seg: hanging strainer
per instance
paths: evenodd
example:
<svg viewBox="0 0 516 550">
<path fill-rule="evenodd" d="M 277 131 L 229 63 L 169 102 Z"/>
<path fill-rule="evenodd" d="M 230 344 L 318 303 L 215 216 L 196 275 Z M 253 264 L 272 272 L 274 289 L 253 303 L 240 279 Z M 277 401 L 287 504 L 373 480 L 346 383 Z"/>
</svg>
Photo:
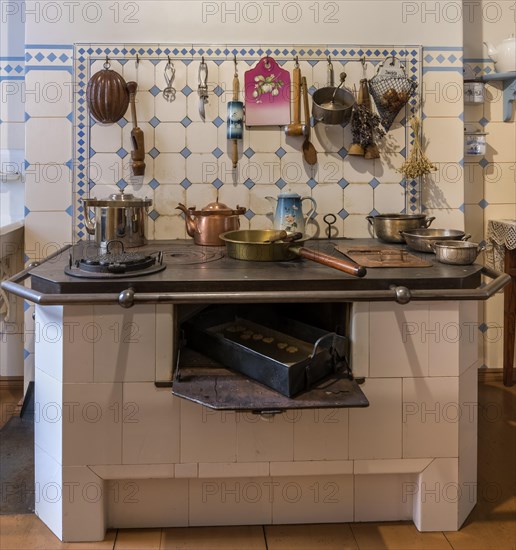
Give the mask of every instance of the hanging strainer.
<svg viewBox="0 0 516 550">
<path fill-rule="evenodd" d="M 417 87 L 417 82 L 408 78 L 403 67 L 398 59 L 394 57 L 389 57 L 380 66 L 376 74 L 369 82 L 369 90 L 375 102 L 376 107 L 381 118 L 383 127 L 388 131 L 397 115 L 400 111 L 408 102 L 410 98 L 414 93 Z"/>
</svg>

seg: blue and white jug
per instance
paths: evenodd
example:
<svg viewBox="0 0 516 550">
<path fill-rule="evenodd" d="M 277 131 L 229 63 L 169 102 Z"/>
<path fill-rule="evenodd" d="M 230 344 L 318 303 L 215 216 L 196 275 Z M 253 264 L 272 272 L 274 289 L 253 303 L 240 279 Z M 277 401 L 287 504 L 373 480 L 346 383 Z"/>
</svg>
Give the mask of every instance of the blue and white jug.
<svg viewBox="0 0 516 550">
<path fill-rule="evenodd" d="M 275 212 L 273 222 L 274 229 L 279 230 L 284 230 L 288 232 L 300 232 L 305 234 L 305 225 L 315 214 L 317 205 L 314 199 L 310 197 L 302 197 L 296 193 L 281 193 L 277 198 L 269 196 L 266 197 L 275 208 Z M 312 206 L 311 210 L 304 216 L 302 209 L 302 204 L 305 200 L 311 202 Z"/>
</svg>

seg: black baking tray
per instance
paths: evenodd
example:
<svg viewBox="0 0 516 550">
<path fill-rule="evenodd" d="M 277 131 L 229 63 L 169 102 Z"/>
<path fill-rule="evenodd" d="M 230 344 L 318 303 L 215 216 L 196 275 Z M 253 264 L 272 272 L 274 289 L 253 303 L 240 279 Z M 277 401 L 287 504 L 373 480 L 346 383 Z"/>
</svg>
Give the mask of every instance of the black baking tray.
<svg viewBox="0 0 516 550">
<path fill-rule="evenodd" d="M 347 338 L 277 314 L 271 315 L 271 310 L 260 306 L 243 308 L 236 306 L 218 306 L 203 311 L 183 324 L 182 328 L 186 346 L 201 353 L 226 367 L 261 383 L 287 397 L 292 397 L 304 391 L 310 390 L 316 382 L 338 371 L 352 378 L 347 361 L 349 346 Z"/>
</svg>

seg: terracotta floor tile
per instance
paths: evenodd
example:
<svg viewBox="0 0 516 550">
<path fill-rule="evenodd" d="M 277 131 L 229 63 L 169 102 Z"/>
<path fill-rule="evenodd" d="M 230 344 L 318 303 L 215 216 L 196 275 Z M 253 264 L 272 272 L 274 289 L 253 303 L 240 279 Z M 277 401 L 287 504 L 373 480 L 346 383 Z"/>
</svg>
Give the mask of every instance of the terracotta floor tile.
<svg viewBox="0 0 516 550">
<path fill-rule="evenodd" d="M 161 545 L 161 550 L 266 550 L 265 540 L 261 526 L 231 526 L 229 527 L 203 527 L 175 528 L 163 529 Z"/>
<path fill-rule="evenodd" d="M 356 542 L 350 527 L 348 524 L 315 524 L 313 525 L 287 525 L 269 526 L 265 527 L 265 532 L 268 550 L 346 550 L 350 549 L 355 550 L 359 548 Z"/>
<path fill-rule="evenodd" d="M 117 535 L 115 547 L 115 550 L 160 550 L 161 534 L 161 529 L 120 529 Z"/>
<path fill-rule="evenodd" d="M 351 524 L 351 528 L 358 544 L 360 550 L 381 550 L 385 549 L 394 550 L 450 550 L 452 547 L 442 532 L 426 532 L 422 533 L 417 530 L 413 523 L 409 522 L 396 522 L 394 523 L 359 523 Z"/>
<path fill-rule="evenodd" d="M 116 530 L 109 530 L 104 541 L 98 542 L 74 543 L 62 543 L 43 523 L 38 517 L 32 514 L 20 515 L 0 516 L 0 550 L 113 550 L 115 541 Z"/>
</svg>

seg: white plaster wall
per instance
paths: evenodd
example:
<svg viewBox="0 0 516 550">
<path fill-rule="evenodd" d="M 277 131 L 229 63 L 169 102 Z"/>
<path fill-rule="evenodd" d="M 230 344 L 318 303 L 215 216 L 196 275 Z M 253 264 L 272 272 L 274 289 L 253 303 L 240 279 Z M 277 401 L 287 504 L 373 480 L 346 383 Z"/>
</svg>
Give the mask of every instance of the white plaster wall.
<svg viewBox="0 0 516 550">
<path fill-rule="evenodd" d="M 312 2 L 304 0 L 293 2 L 258 2 L 155 0 L 133 2 L 97 3 L 102 9 L 95 9 L 88 0 L 76 1 L 74 11 L 64 6 L 60 12 L 55 8 L 56 2 L 35 2 L 31 0 L 27 2 L 27 43 L 35 44 L 87 42 L 138 42 L 216 43 L 232 41 L 236 43 L 357 43 L 380 44 L 389 43 L 403 44 L 420 43 L 424 45 L 462 45 L 462 2 L 413 2 L 372 0 L 368 1 L 344 0 L 333 2 Z"/>
</svg>

